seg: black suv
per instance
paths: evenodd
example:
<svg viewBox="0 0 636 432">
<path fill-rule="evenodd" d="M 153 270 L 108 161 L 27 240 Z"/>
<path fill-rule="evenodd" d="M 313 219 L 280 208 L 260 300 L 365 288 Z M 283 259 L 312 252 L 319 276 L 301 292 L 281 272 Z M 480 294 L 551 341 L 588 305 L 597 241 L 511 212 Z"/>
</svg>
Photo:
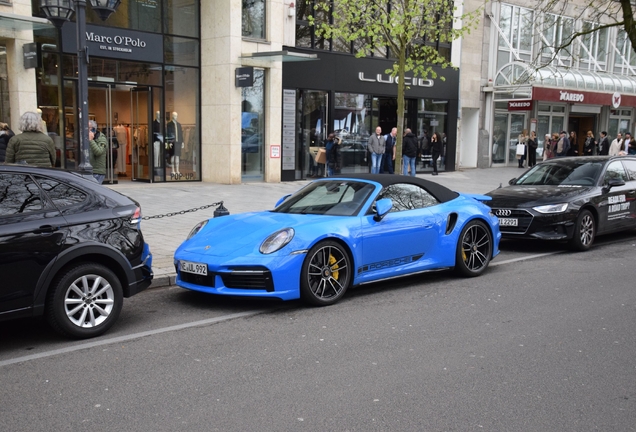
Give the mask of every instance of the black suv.
<svg viewBox="0 0 636 432">
<path fill-rule="evenodd" d="M 137 202 L 76 173 L 57 169 L 40 168 L 23 165 L 0 165 L 0 320 L 20 317 L 44 315 L 51 326 L 66 337 L 87 338 L 102 334 L 113 325 L 120 313 L 124 297 L 135 295 L 149 286 L 152 280 L 152 256 L 140 230 L 141 210 Z"/>
</svg>

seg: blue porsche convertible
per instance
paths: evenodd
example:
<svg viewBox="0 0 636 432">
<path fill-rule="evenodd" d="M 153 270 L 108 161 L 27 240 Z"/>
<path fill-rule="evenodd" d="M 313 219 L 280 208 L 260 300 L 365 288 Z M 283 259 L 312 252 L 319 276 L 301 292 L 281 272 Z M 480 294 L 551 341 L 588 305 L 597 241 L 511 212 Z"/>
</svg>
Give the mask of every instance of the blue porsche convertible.
<svg viewBox="0 0 636 432">
<path fill-rule="evenodd" d="M 324 178 L 311 182 L 297 192 L 281 199 L 273 210 L 212 218 L 197 224 L 175 252 L 174 261 L 177 273 L 176 284 L 187 289 L 222 295 L 278 298 L 283 300 L 302 299 L 313 305 L 330 305 L 341 299 L 349 287 L 391 278 L 429 271 L 454 268 L 461 276 L 474 277 L 484 272 L 492 258 L 499 253 L 500 232 L 497 218 L 482 201 L 490 200 L 488 196 L 460 194 L 433 182 L 411 176 L 362 174 Z"/>
</svg>

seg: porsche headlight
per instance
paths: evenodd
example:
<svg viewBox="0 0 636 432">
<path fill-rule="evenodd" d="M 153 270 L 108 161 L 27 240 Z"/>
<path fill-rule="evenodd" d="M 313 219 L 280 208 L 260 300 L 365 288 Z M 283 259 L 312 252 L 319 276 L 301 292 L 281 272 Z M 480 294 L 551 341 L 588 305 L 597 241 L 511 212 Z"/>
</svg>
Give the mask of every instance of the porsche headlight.
<svg viewBox="0 0 636 432">
<path fill-rule="evenodd" d="M 279 250 L 289 243 L 293 238 L 295 233 L 292 228 L 286 228 L 276 232 L 267 237 L 260 246 L 259 251 L 264 254 L 270 254 L 275 252 Z"/>
<path fill-rule="evenodd" d="M 533 210 L 543 214 L 558 213 L 562 213 L 566 211 L 568 206 L 568 203 L 562 203 L 560 204 L 554 204 L 535 207 L 533 207 Z"/>
<path fill-rule="evenodd" d="M 186 240 L 191 238 L 194 236 L 203 229 L 203 228 L 208 222 L 208 220 L 204 220 L 195 225 L 188 235 Z"/>
</svg>

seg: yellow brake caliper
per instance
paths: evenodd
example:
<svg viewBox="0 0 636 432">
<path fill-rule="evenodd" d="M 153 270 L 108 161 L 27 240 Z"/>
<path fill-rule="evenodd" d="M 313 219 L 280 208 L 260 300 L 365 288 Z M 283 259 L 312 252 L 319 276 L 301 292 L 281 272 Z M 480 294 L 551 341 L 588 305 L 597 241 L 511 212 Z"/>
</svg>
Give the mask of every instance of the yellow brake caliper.
<svg viewBox="0 0 636 432">
<path fill-rule="evenodd" d="M 329 264 L 331 268 L 333 278 L 337 280 L 339 279 L 338 265 L 336 265 L 337 260 L 330 253 L 329 260 Z"/>
</svg>

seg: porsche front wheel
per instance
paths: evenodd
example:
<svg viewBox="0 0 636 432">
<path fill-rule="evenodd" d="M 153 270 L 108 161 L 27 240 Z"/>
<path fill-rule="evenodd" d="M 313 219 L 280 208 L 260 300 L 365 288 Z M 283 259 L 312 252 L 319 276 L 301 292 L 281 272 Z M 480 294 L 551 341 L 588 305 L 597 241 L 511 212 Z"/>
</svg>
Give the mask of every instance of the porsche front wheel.
<svg viewBox="0 0 636 432">
<path fill-rule="evenodd" d="M 351 262 L 348 253 L 339 243 L 332 241 L 324 241 L 314 246 L 308 253 L 303 264 L 301 275 L 300 293 L 303 300 L 313 305 L 322 306 L 334 304 L 345 294 L 352 280 L 352 274 Z"/>
<path fill-rule="evenodd" d="M 472 277 L 480 275 L 487 268 L 492 256 L 493 243 L 490 231 L 484 222 L 475 220 L 468 223 L 461 232 L 457 246 L 456 255 L 456 270 L 462 275 L 468 277 Z"/>
</svg>

